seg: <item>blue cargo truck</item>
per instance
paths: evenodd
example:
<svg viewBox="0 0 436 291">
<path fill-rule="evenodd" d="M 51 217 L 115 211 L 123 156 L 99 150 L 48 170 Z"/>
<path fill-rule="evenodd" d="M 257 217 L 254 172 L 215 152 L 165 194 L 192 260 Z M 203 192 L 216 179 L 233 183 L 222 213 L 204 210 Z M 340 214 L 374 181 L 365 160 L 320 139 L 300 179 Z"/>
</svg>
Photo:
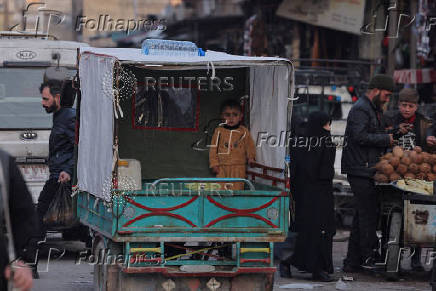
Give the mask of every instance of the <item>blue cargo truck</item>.
<svg viewBox="0 0 436 291">
<path fill-rule="evenodd" d="M 79 134 L 77 168 L 77 214 L 81 222 L 91 228 L 93 237 L 92 254 L 100 262 L 94 266 L 94 290 L 272 290 L 275 267 L 273 259 L 274 242 L 284 241 L 288 232 L 290 213 L 289 179 L 285 163 L 288 150 L 285 142 L 278 143 L 279 136 L 287 136 L 293 99 L 293 64 L 286 59 L 259 57 L 244 57 L 209 51 L 203 57 L 146 56 L 138 49 L 83 48 L 80 53 L 79 68 L 81 95 L 78 105 Z M 215 178 L 209 170 L 208 153 L 214 128 L 219 124 L 219 106 L 222 101 L 230 98 L 240 101 L 244 112 L 244 124 L 249 130 L 256 144 L 256 163 L 250 166 L 247 179 Z M 244 190 L 225 190 L 225 183 L 244 183 Z"/>
</svg>

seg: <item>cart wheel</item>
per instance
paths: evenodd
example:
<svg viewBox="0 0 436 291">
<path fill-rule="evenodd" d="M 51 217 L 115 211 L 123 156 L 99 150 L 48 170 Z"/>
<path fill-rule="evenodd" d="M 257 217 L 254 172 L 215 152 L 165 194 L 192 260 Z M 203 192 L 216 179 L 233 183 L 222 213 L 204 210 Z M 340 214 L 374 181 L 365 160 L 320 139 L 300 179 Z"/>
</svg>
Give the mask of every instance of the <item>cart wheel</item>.
<svg viewBox="0 0 436 291">
<path fill-rule="evenodd" d="M 387 249 L 386 268 L 386 279 L 390 281 L 397 281 L 399 278 L 400 251 L 400 239 L 402 223 L 402 214 L 398 212 L 393 212 L 391 218 L 389 232 L 389 237 Z"/>
</svg>

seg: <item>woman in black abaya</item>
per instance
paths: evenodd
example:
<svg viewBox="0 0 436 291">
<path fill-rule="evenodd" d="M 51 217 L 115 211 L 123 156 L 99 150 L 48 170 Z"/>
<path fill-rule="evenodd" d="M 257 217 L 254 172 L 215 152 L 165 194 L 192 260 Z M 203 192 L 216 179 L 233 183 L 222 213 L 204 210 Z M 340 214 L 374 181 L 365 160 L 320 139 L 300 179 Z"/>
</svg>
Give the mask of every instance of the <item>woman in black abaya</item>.
<svg viewBox="0 0 436 291">
<path fill-rule="evenodd" d="M 291 168 L 291 189 L 296 200 L 296 229 L 298 234 L 294 255 L 289 260 L 280 262 L 280 272 L 283 277 L 291 277 L 290 264 L 302 271 L 312 273 L 313 279 L 327 282 L 333 280 L 328 273 L 333 273 L 332 254 L 332 240 L 335 233 L 335 223 L 333 189 L 335 147 L 331 140 L 330 129 L 331 119 L 325 112 L 317 112 L 310 113 L 305 135 L 306 142 L 296 144 L 297 148 L 292 149 L 295 157 L 291 157 L 293 164 Z"/>
</svg>

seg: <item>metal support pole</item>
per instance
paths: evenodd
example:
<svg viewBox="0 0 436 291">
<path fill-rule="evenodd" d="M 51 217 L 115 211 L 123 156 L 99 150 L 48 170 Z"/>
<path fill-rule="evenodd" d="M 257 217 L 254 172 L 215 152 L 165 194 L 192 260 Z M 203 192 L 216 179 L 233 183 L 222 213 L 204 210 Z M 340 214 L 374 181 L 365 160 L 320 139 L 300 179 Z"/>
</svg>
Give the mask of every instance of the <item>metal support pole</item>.
<svg viewBox="0 0 436 291">
<path fill-rule="evenodd" d="M 3 31 L 8 31 L 9 29 L 9 0 L 4 0 L 3 2 L 4 10 L 4 14 Z"/>
<path fill-rule="evenodd" d="M 412 69 L 416 69 L 417 65 L 416 60 L 416 54 L 417 40 L 416 36 L 414 32 L 414 29 L 415 21 L 410 28 L 410 68 Z M 417 0 L 410 0 L 410 13 L 412 17 L 417 15 Z"/>
<path fill-rule="evenodd" d="M 388 29 L 389 43 L 388 47 L 387 60 L 387 75 L 393 75 L 395 68 L 395 56 L 394 52 L 397 41 L 398 25 L 398 5 L 397 0 L 390 0 L 389 10 Z"/>
<path fill-rule="evenodd" d="M 77 22 L 79 17 L 83 15 L 83 0 L 72 0 L 72 39 L 75 41 L 82 41 L 82 37 L 83 33 L 82 31 L 77 31 Z"/>
</svg>

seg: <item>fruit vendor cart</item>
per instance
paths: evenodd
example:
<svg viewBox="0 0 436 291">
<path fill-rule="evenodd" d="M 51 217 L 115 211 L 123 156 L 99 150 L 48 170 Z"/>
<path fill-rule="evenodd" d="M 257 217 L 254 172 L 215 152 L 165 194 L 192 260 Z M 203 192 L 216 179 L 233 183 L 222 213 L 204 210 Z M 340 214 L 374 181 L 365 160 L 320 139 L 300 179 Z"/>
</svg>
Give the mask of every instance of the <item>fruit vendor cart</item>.
<svg viewBox="0 0 436 291">
<path fill-rule="evenodd" d="M 78 181 L 77 212 L 81 222 L 92 229 L 93 237 L 92 257 L 88 260 L 94 262 L 94 290 L 272 290 L 274 273 L 273 254 L 274 242 L 284 241 L 289 227 L 289 193 L 285 186 L 287 179 L 285 168 L 286 142 L 280 140 L 288 130 L 292 102 L 293 66 L 287 59 L 260 57 L 244 57 L 209 51 L 202 57 L 147 56 L 138 49 L 118 49 L 88 48 L 81 51 L 79 66 L 81 97 L 78 108 L 79 122 L 77 176 Z M 219 125 L 219 103 L 229 98 L 239 100 L 244 108 L 244 123 L 249 129 L 257 148 L 256 167 L 249 169 L 256 180 L 216 178 L 209 171 L 208 152 L 214 128 Z M 245 183 L 244 191 L 223 190 L 223 183 Z"/>
<path fill-rule="evenodd" d="M 381 219 L 382 233 L 382 257 L 385 260 L 378 265 L 385 269 L 387 280 L 398 280 L 401 259 L 413 255 L 417 247 L 424 248 L 435 248 L 436 238 L 436 197 L 433 193 L 433 182 L 428 182 L 420 180 L 410 180 L 406 179 L 390 183 L 378 183 L 377 188 L 380 199 L 381 211 L 380 215 Z M 424 264 L 433 266 L 433 271 L 435 270 L 432 252 L 427 257 Z M 436 285 L 433 285 L 433 290 L 436 290 Z"/>
</svg>

